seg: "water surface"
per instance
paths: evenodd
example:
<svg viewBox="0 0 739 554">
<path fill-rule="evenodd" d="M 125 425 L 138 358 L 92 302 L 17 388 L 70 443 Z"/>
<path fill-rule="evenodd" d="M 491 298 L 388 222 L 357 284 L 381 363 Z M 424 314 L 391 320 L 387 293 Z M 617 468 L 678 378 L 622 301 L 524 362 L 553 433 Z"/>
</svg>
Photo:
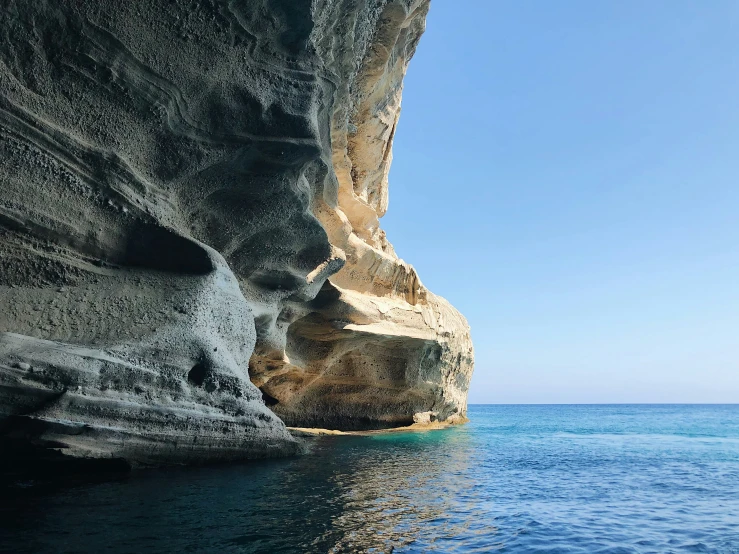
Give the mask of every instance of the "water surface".
<svg viewBox="0 0 739 554">
<path fill-rule="evenodd" d="M 0 510 L 0 551 L 21 552 L 467 552 L 626 553 L 705 552 L 739 554 L 739 406 L 471 406 L 471 424 L 449 430 L 361 437 L 324 437 L 313 440 L 311 454 L 298 458 L 233 466 L 146 472 L 120 481 L 41 490 L 31 484 L 4 501 Z"/>
</svg>

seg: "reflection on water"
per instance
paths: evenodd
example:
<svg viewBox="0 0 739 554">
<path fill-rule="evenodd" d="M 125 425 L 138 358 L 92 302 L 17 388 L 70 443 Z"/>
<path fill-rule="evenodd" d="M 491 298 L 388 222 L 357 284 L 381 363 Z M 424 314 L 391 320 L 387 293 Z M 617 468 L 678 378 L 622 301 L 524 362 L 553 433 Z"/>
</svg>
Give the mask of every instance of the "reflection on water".
<svg viewBox="0 0 739 554">
<path fill-rule="evenodd" d="M 739 407 L 473 407 L 471 424 L 451 430 L 358 437 L 324 437 L 313 440 L 310 454 L 296 459 L 223 467 L 146 472 L 120 482 L 78 486 L 55 491 L 26 489 L 3 502 L 0 515 L 0 552 L 478 552 L 739 552 Z"/>
<path fill-rule="evenodd" d="M 372 437 L 374 456 L 362 456 L 354 467 L 332 476 L 338 492 L 337 501 L 341 511 L 332 521 L 331 528 L 312 544 L 317 549 L 332 543 L 334 552 L 377 550 L 382 551 L 392 544 L 397 548 L 412 544 L 415 538 L 431 528 L 441 538 L 453 539 L 459 531 L 457 512 L 470 509 L 465 503 L 468 493 L 475 485 L 470 467 L 470 435 L 447 430 L 443 436 L 435 432 L 412 435 L 389 435 Z M 473 532 L 467 522 L 464 531 Z M 493 527 L 487 527 L 485 532 L 494 533 Z M 356 448 L 367 448 L 361 442 Z"/>
</svg>

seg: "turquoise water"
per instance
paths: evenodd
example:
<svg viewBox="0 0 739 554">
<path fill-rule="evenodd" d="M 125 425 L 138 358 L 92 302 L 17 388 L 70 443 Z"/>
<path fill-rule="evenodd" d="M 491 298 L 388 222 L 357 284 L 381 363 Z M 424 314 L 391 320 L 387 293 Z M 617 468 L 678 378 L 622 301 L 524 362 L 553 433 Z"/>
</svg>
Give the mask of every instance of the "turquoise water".
<svg viewBox="0 0 739 554">
<path fill-rule="evenodd" d="M 309 455 L 294 459 L 224 467 L 145 472 L 120 481 L 41 490 L 30 485 L 6 499 L 0 510 L 0 550 L 11 552 L 444 552 L 648 553 L 685 552 L 739 553 L 739 406 L 615 406 L 471 406 L 471 424 L 450 430 L 365 437 L 326 437 L 315 440 Z"/>
</svg>

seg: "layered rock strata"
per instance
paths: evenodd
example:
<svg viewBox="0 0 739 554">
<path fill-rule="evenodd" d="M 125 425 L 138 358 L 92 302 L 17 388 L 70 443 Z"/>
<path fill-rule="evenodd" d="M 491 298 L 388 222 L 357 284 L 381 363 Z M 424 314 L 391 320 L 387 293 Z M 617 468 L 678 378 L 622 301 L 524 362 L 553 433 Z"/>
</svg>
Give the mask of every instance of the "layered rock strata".
<svg viewBox="0 0 739 554">
<path fill-rule="evenodd" d="M 116 457 L 143 464 L 204 462 L 289 454 L 300 448 L 283 424 L 351 429 L 399 426 L 413 423 L 414 416 L 443 421 L 463 421 L 473 358 L 468 326 L 457 310 L 425 289 L 411 266 L 398 259 L 377 222 L 388 206 L 387 180 L 405 70 L 424 27 L 428 0 L 204 0 L 192 1 L 8 0 L 0 11 L 0 436 L 73 456 Z"/>
</svg>

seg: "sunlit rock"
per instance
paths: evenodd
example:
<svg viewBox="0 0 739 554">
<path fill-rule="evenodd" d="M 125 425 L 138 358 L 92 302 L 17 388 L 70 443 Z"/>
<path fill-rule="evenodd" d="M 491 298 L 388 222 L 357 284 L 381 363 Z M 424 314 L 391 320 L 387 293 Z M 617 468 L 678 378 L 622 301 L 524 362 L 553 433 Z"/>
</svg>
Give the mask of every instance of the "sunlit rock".
<svg viewBox="0 0 739 554">
<path fill-rule="evenodd" d="M 388 174 L 405 70 L 424 27 L 428 1 L 186 1 L 9 0 L 0 12 L 0 408 L 3 437 L 74 456 L 117 457 L 143 464 L 198 462 L 291 454 L 300 448 L 283 424 L 349 429 L 413 424 L 413 414 L 431 411 L 441 420 L 463 421 L 473 356 L 467 323 L 453 307 L 424 288 L 412 267 L 398 258 L 377 222 L 388 208 Z"/>
</svg>

